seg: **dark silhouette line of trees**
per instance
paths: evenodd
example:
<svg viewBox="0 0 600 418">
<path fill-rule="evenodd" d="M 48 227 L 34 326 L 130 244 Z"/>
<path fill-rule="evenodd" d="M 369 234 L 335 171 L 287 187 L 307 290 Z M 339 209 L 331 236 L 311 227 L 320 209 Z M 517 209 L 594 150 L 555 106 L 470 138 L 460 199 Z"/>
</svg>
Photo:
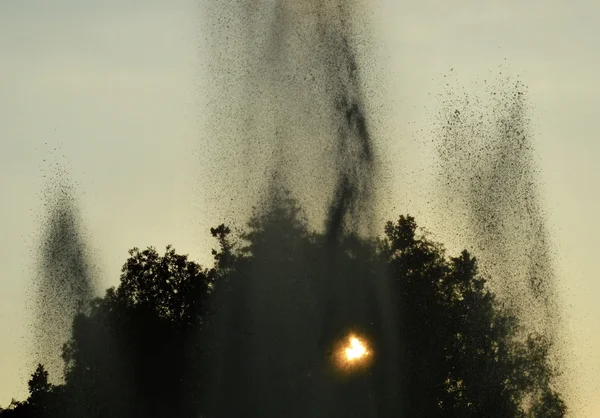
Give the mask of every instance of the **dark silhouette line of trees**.
<svg viewBox="0 0 600 418">
<path fill-rule="evenodd" d="M 397 367 L 399 416 L 434 418 L 439 417 L 556 418 L 566 416 L 565 403 L 552 385 L 558 372 L 550 358 L 551 342 L 541 335 L 527 333 L 517 317 L 504 309 L 478 272 L 476 259 L 466 251 L 449 258 L 441 245 L 422 235 L 413 217 L 403 216 L 385 225 L 383 238 L 375 242 L 350 235 L 343 237 L 333 253 L 325 236 L 309 231 L 292 199 L 284 199 L 269 212 L 254 216 L 245 232 L 236 238 L 224 224 L 210 230 L 220 245 L 213 253 L 215 266 L 207 270 L 169 247 L 162 256 L 153 248 L 131 250 L 121 273 L 119 286 L 111 288 L 74 319 L 71 339 L 64 344 L 64 383 L 51 385 L 43 365 L 39 365 L 29 380 L 29 398 L 22 402 L 14 401 L 0 412 L 0 418 L 37 417 L 198 417 L 200 412 L 210 415 L 213 407 L 223 412 L 214 417 L 256 416 L 242 411 L 256 410 L 256 393 L 246 386 L 251 377 L 235 344 L 252 346 L 252 337 L 243 326 L 245 297 L 259 298 L 267 288 L 275 286 L 276 290 L 266 296 L 287 295 L 284 301 L 266 299 L 262 311 L 255 314 L 269 327 L 265 332 L 281 332 L 283 343 L 310 352 L 326 351 L 328 342 L 345 330 L 336 330 L 344 324 L 333 321 L 330 328 L 316 326 L 323 315 L 332 315 L 330 298 L 312 296 L 328 294 L 327 286 L 348 287 L 347 278 L 358 276 L 387 281 L 393 291 L 394 313 L 398 318 L 395 337 L 400 341 Z M 258 365 L 272 368 L 273 382 L 256 382 L 257 390 L 268 390 L 272 399 L 299 409 L 303 398 L 311 397 L 331 375 L 315 357 L 296 362 L 292 352 L 281 352 L 279 360 L 257 358 Z M 375 312 L 366 318 L 353 317 L 348 320 L 371 337 L 375 346 L 385 346 L 385 337 L 378 327 Z M 374 364 L 368 385 L 375 385 L 388 364 Z M 237 343 L 228 347 L 220 345 L 232 329 L 239 332 Z M 222 364 L 222 374 L 211 371 L 210 364 Z M 315 334 L 316 345 L 300 337 Z M 281 416 L 306 416 L 301 410 Z M 267 277 L 261 286 L 250 281 Z M 344 399 L 352 405 L 354 396 Z M 294 404 L 291 393 L 301 402 Z"/>
</svg>

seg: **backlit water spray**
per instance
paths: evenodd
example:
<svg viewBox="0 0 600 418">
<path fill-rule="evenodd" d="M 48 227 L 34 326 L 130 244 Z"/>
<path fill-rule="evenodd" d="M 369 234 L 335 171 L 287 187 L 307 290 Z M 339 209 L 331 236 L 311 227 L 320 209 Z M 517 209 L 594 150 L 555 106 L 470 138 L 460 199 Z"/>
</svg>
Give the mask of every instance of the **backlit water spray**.
<svg viewBox="0 0 600 418">
<path fill-rule="evenodd" d="M 53 377 L 62 376 L 63 372 L 62 350 L 63 344 L 70 338 L 72 322 L 76 314 L 83 311 L 94 294 L 94 283 L 87 244 L 78 211 L 75 189 L 63 164 L 55 163 L 47 172 L 47 183 L 43 195 L 45 212 L 42 216 L 41 238 L 37 260 L 37 278 L 35 282 L 34 332 L 35 360 L 44 364 Z"/>
<path fill-rule="evenodd" d="M 554 337 L 560 324 L 560 309 L 556 291 L 556 280 L 543 207 L 539 190 L 539 175 L 536 163 L 534 135 L 530 122 L 526 87 L 518 80 L 504 79 L 486 82 L 485 96 L 452 92 L 446 96 L 440 118 L 437 147 L 440 165 L 438 194 L 444 213 L 457 221 L 455 231 L 461 231 L 460 220 L 465 227 L 462 245 L 473 248 L 475 254 L 479 254 L 485 274 L 493 278 L 491 284 L 515 313 L 528 322 L 531 330 Z"/>
<path fill-rule="evenodd" d="M 364 67 L 365 6 L 357 1 L 297 0 L 234 0 L 224 3 L 210 0 L 204 7 L 210 56 L 205 59 L 211 84 L 204 93 L 208 141 L 202 142 L 208 198 L 223 216 L 250 220 L 235 253 L 217 259 L 215 287 L 211 287 L 212 315 L 190 339 L 199 351 L 177 352 L 179 368 L 171 370 L 169 359 L 149 371 L 162 370 L 176 399 L 160 400 L 153 391 L 136 393 L 150 376 L 135 370 L 136 359 L 119 352 L 123 344 L 144 345 L 130 330 L 103 336 L 80 320 L 79 337 L 93 342 L 91 349 L 105 380 L 88 381 L 84 366 L 69 390 L 82 386 L 90 390 L 73 401 L 73 416 L 95 416 L 97 409 L 93 402 L 96 385 L 111 387 L 102 403 L 105 416 L 162 416 L 177 408 L 190 416 L 209 418 L 249 417 L 266 418 L 398 417 L 412 406 L 401 405 L 402 382 L 425 382 L 430 370 L 413 367 L 424 375 L 402 380 L 403 349 L 411 340 L 399 341 L 399 307 L 375 241 L 378 192 L 385 168 L 378 141 L 371 128 L 374 117 L 364 87 L 371 71 Z M 441 209 L 448 217 L 465 220 L 465 245 L 481 255 L 483 271 L 512 310 L 528 321 L 529 328 L 552 337 L 558 320 L 550 251 L 536 181 L 522 85 L 506 88 L 493 104 L 482 106 L 472 101 L 448 100 L 437 140 L 438 149 Z M 47 195 L 36 297 L 36 358 L 59 375 L 61 345 L 69 339 L 73 319 L 93 297 L 94 285 L 74 194 L 65 172 L 58 170 Z M 438 348 L 427 346 L 436 324 L 428 324 L 431 333 L 419 336 L 432 353 Z M 438 410 L 437 399 L 429 399 L 429 410 Z M 427 321 L 427 311 L 415 321 Z M 225 226 L 212 232 L 217 238 Z M 405 329 L 414 325 L 406 320 Z"/>
<path fill-rule="evenodd" d="M 254 215 L 260 234 L 250 237 L 254 248 L 251 276 L 238 280 L 246 284 L 227 294 L 219 305 L 226 306 L 216 327 L 218 348 L 211 363 L 213 384 L 208 399 L 210 417 L 235 417 L 242 410 L 245 416 L 268 417 L 359 417 L 394 416 L 399 409 L 398 353 L 391 297 L 384 274 L 348 267 L 345 255 L 352 237 L 374 235 L 375 187 L 379 168 L 376 145 L 371 135 L 361 79 L 370 75 L 359 68 L 355 39 L 361 11 L 358 1 L 239 1 L 213 12 L 217 26 L 212 36 L 222 67 L 215 65 L 216 79 L 224 72 L 236 75 L 220 86 L 226 90 L 213 103 L 222 114 L 212 131 L 223 132 L 232 129 L 237 139 L 226 139 L 221 152 L 222 173 L 235 164 L 244 167 L 244 176 L 219 183 L 229 193 L 258 195 Z M 336 361 L 341 349 L 336 346 L 355 330 L 375 336 L 372 369 L 345 376 Z M 306 221 L 325 229 L 325 241 L 320 244 L 321 254 L 310 253 L 299 232 Z M 298 214 L 288 212 L 299 201 Z M 232 108 L 230 101 L 246 105 Z"/>
</svg>

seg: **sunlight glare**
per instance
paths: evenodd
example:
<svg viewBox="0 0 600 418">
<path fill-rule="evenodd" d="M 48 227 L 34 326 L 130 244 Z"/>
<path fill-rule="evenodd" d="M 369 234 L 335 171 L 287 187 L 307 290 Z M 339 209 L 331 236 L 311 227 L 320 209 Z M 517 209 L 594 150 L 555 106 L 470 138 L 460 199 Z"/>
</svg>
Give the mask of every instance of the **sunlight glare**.
<svg viewBox="0 0 600 418">
<path fill-rule="evenodd" d="M 348 361 L 353 361 L 358 360 L 369 354 L 366 348 L 364 343 L 355 336 L 351 336 L 349 340 L 349 346 L 345 350 L 346 357 Z"/>
</svg>

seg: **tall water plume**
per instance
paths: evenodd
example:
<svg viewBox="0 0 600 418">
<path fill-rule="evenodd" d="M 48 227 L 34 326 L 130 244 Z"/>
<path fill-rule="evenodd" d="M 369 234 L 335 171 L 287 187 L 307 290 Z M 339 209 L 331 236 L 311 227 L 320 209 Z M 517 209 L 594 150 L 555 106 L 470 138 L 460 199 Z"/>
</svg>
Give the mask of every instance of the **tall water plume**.
<svg viewBox="0 0 600 418">
<path fill-rule="evenodd" d="M 222 95 L 211 102 L 213 109 L 212 131 L 220 132 L 218 173 L 228 173 L 226 181 L 218 180 L 224 197 L 235 194 L 244 205 L 258 195 L 249 237 L 253 251 L 249 277 L 238 278 L 236 287 L 219 304 L 225 306 L 215 327 L 218 335 L 217 361 L 213 361 L 213 390 L 209 396 L 212 417 L 236 416 L 236 410 L 244 410 L 247 416 L 268 417 L 290 416 L 333 417 L 359 413 L 361 417 L 392 416 L 398 400 L 396 360 L 398 349 L 393 330 L 395 318 L 384 272 L 370 266 L 354 267 L 347 253 L 361 249 L 354 236 L 372 236 L 378 161 L 376 147 L 369 130 L 361 78 L 369 75 L 358 67 L 355 25 L 362 19 L 359 2 L 282 0 L 278 1 L 239 1 L 214 12 L 214 21 L 222 24 L 212 34 L 215 48 L 227 47 L 214 61 L 215 80 L 223 81 L 221 73 L 226 72 Z M 379 350 L 373 376 L 359 373 L 356 377 L 342 377 L 332 368 L 330 353 L 337 340 L 353 329 L 371 335 Z M 325 229 L 326 242 L 315 243 L 304 232 L 308 224 Z"/>
<path fill-rule="evenodd" d="M 361 48 L 354 40 L 364 38 L 365 26 L 360 2 L 318 1 L 281 1 L 239 0 L 223 5 L 210 2 L 202 12 L 210 17 L 204 24 L 211 29 L 207 35 L 213 53 L 207 61 L 209 79 L 202 94 L 205 98 L 206 126 L 203 133 L 208 137 L 204 164 L 214 168 L 206 171 L 203 181 L 212 185 L 203 191 L 213 195 L 212 202 L 225 202 L 219 211 L 237 212 L 233 215 L 239 219 L 247 208 L 265 200 L 261 197 L 270 179 L 276 178 L 279 185 L 288 189 L 306 210 L 311 225 L 320 229 L 325 223 L 333 235 L 342 230 L 372 233 L 372 211 L 375 204 L 379 157 L 376 142 L 371 136 L 366 113 L 367 104 L 361 81 L 370 77 L 370 72 L 359 66 Z"/>
<path fill-rule="evenodd" d="M 555 339 L 560 322 L 560 308 L 556 292 L 556 279 L 553 267 L 553 259 L 546 226 L 546 215 L 541 202 L 539 174 L 535 159 L 535 145 L 528 112 L 527 88 L 519 81 L 506 78 L 485 84 L 488 97 L 450 92 L 443 104 L 444 110 L 440 117 L 441 130 L 438 134 L 439 176 L 439 195 L 442 199 L 445 213 L 457 220 L 462 219 L 466 226 L 463 243 L 480 255 L 482 269 L 507 306 L 528 322 L 530 329 Z"/>
<path fill-rule="evenodd" d="M 47 185 L 43 193 L 45 213 L 42 217 L 41 236 L 37 258 L 37 272 L 34 284 L 35 291 L 34 302 L 34 360 L 45 365 L 53 378 L 63 376 L 62 346 L 70 339 L 73 320 L 76 314 L 86 308 L 94 293 L 94 283 L 88 249 L 78 210 L 75 189 L 66 170 L 58 162 L 47 171 Z"/>
</svg>

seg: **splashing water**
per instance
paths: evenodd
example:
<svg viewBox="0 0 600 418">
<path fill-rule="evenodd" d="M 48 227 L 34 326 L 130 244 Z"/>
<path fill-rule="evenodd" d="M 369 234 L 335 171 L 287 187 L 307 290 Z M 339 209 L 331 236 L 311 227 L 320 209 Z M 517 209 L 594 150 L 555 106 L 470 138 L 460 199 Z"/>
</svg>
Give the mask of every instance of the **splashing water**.
<svg viewBox="0 0 600 418">
<path fill-rule="evenodd" d="M 472 246 L 481 259 L 486 275 L 501 279 L 491 283 L 516 313 L 529 321 L 534 330 L 547 335 L 553 335 L 560 322 L 551 252 L 545 222 L 545 214 L 540 203 L 533 137 L 529 124 L 525 86 L 521 82 L 504 79 L 496 85 L 488 85 L 491 102 L 467 95 L 450 94 L 444 104 L 445 112 L 441 115 L 442 127 L 438 142 L 440 194 L 444 210 L 456 219 L 464 219 L 466 224 L 465 237 L 467 246 Z"/>
<path fill-rule="evenodd" d="M 50 174 L 48 186 L 44 193 L 45 207 L 46 211 L 39 250 L 37 279 L 35 283 L 35 320 L 34 324 L 35 360 L 44 363 L 54 378 L 62 376 L 62 346 L 70 338 L 72 322 L 76 314 L 83 311 L 93 296 L 95 287 L 85 236 L 82 230 L 74 190 L 66 171 L 57 163 Z"/>
<path fill-rule="evenodd" d="M 300 0 L 236 0 L 223 5 L 210 2 L 206 7 L 215 29 L 211 35 L 216 54 L 210 65 L 219 94 L 211 98 L 208 134 L 214 135 L 218 149 L 207 148 L 213 174 L 206 179 L 212 186 L 215 201 L 227 206 L 235 195 L 238 205 L 255 206 L 246 240 L 251 242 L 252 256 L 243 273 L 233 272 L 214 298 L 219 308 L 210 332 L 208 384 L 201 411 L 209 418 L 248 417 L 399 417 L 401 345 L 397 338 L 397 312 L 385 271 L 378 270 L 355 254 L 372 254 L 361 239 L 372 237 L 382 162 L 373 136 L 362 83 L 370 71 L 360 66 L 360 46 L 356 40 L 356 26 L 362 12 L 358 1 Z M 558 320 L 548 240 L 537 189 L 522 85 L 518 85 L 496 101 L 492 116 L 484 115 L 471 103 L 448 102 L 438 146 L 444 210 L 465 213 L 466 239 L 481 254 L 486 274 L 505 280 L 494 283 L 521 316 L 527 317 L 535 330 L 551 336 Z M 72 189 L 64 172 L 59 172 L 58 180 L 46 196 L 48 211 L 41 248 L 40 277 L 37 284 L 36 330 L 37 357 L 57 373 L 60 346 L 68 339 L 73 318 L 93 296 L 94 284 Z M 307 223 L 324 231 L 323 241 L 308 235 Z M 128 379 L 136 373 L 123 371 L 123 387 L 136 393 Z M 133 408 L 135 394 L 127 393 L 121 409 Z M 185 380 L 185 370 L 172 375 Z M 110 362 L 127 360 L 106 355 Z"/>
<path fill-rule="evenodd" d="M 397 363 L 398 347 L 394 330 L 394 312 L 387 283 L 382 274 L 376 279 L 347 268 L 341 244 L 354 234 L 372 235 L 378 160 L 376 147 L 369 130 L 361 78 L 369 76 L 359 68 L 353 26 L 361 12 L 358 3 L 337 1 L 282 1 L 272 2 L 241 1 L 214 12 L 219 24 L 213 33 L 215 49 L 228 52 L 227 58 L 214 59 L 219 77 L 225 69 L 235 75 L 213 103 L 225 117 L 213 121 L 219 133 L 242 121 L 233 139 L 218 144 L 228 157 L 217 171 L 231 173 L 229 160 L 244 168 L 243 177 L 231 176 L 216 189 L 238 194 L 242 190 L 261 196 L 255 214 L 264 221 L 264 251 L 254 253 L 254 273 L 244 280 L 250 284 L 220 303 L 231 307 L 216 326 L 219 331 L 217 360 L 211 361 L 213 389 L 208 399 L 213 417 L 237 416 L 236 408 L 247 411 L 248 416 L 267 417 L 283 416 L 340 417 L 358 413 L 362 417 L 393 416 L 398 404 Z M 368 375 L 357 377 L 355 383 L 340 383 L 331 369 L 335 362 L 328 354 L 343 331 L 361 325 L 384 337 L 373 369 L 381 383 L 374 384 Z M 296 247 L 288 248 L 281 236 L 293 235 L 278 214 L 285 211 L 285 190 L 289 190 L 313 224 L 324 225 L 327 242 L 317 260 Z M 288 251 L 281 258 L 299 263 L 291 267 L 273 265 L 282 251 Z M 306 278 L 295 276 L 310 275 L 314 278 L 309 286 Z M 303 266 L 312 265 L 310 273 L 301 271 Z M 232 109 L 230 102 L 245 104 Z M 239 59 L 237 63 L 231 61 L 232 52 Z M 266 173 L 252 180 L 253 173 Z M 267 193 L 255 193 L 266 186 Z"/>
</svg>

